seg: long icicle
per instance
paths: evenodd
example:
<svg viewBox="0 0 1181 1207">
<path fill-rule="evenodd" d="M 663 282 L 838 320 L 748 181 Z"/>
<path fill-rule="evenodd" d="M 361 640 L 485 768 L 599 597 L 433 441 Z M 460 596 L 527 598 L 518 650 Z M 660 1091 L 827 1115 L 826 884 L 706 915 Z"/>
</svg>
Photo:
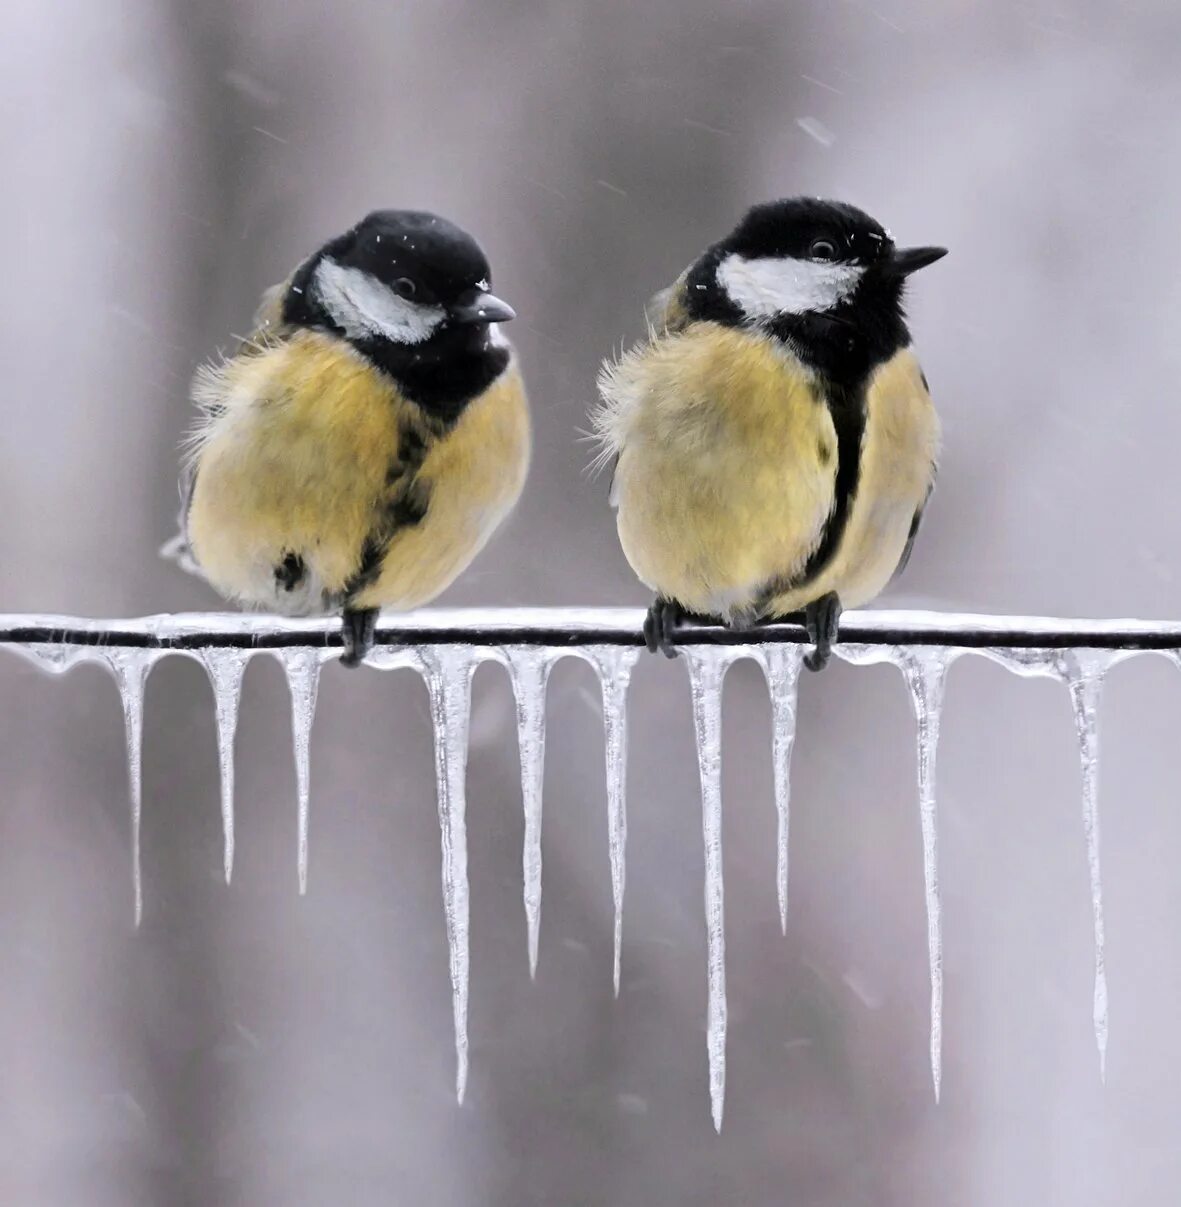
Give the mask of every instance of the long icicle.
<svg viewBox="0 0 1181 1207">
<path fill-rule="evenodd" d="M 465 807 L 465 784 L 470 713 L 471 679 L 475 662 L 470 648 L 441 646 L 423 652 L 423 667 L 429 690 L 434 731 L 438 805 L 442 853 L 442 881 L 452 997 L 456 1052 L 456 1096 L 462 1105 L 468 1075 L 469 917 Z"/>
<path fill-rule="evenodd" d="M 321 653 L 314 649 L 295 647 L 279 651 L 279 656 L 285 671 L 292 702 L 293 745 L 297 779 L 298 811 L 297 869 L 300 895 L 307 892 L 310 774 L 310 735 L 317 699 L 321 661 Z"/>
<path fill-rule="evenodd" d="M 542 893 L 542 829 L 544 762 L 546 727 L 546 686 L 555 655 L 552 651 L 523 647 L 509 651 L 508 658 L 516 704 L 524 818 L 523 869 L 523 898 L 527 924 L 527 942 L 530 976 L 535 979 L 538 957 L 540 917 Z"/>
<path fill-rule="evenodd" d="M 938 873 L 938 840 L 935 784 L 937 751 L 945 677 L 948 663 L 946 651 L 939 649 L 921 650 L 914 647 L 903 654 L 902 666 L 910 692 L 917 723 L 917 759 L 927 921 L 930 989 L 930 1057 L 935 1100 L 939 1102 L 941 1087 L 942 1020 L 943 986 L 941 910 Z"/>
<path fill-rule="evenodd" d="M 1104 675 L 1108 662 L 1107 655 L 1090 656 L 1085 654 L 1064 656 L 1062 671 L 1069 687 L 1081 761 L 1083 822 L 1092 902 L 1095 964 L 1093 999 L 1093 1025 L 1099 1059 L 1101 1081 L 1105 1084 L 1108 1035 L 1108 994 L 1105 958 L 1105 929 L 1100 858 L 1100 828 L 1098 806 L 1099 735 L 1098 718 Z"/>
<path fill-rule="evenodd" d="M 587 652 L 599 676 L 603 711 L 605 745 L 609 856 L 613 903 L 613 982 L 615 997 L 619 996 L 621 981 L 622 924 L 626 877 L 627 810 L 626 805 L 627 739 L 627 696 L 632 671 L 639 651 L 625 647 L 595 647 Z"/>
<path fill-rule="evenodd" d="M 234 742 L 238 718 L 242 679 L 251 653 L 236 649 L 209 649 L 201 652 L 201 661 L 210 680 L 214 695 L 220 778 L 220 796 L 223 836 L 223 868 L 226 885 L 231 883 L 235 849 L 234 797 Z"/>
<path fill-rule="evenodd" d="M 790 792 L 790 763 L 795 738 L 798 683 L 804 648 L 798 645 L 777 644 L 759 647 L 756 655 L 768 684 L 772 708 L 772 751 L 775 801 L 777 817 L 776 878 L 779 913 L 782 933 L 786 935 L 789 876 Z"/>
<path fill-rule="evenodd" d="M 721 698 L 724 673 L 735 655 L 722 647 L 688 647 L 684 651 L 690 678 L 702 798 L 705 865 L 705 904 L 708 972 L 707 1045 L 711 1110 L 715 1130 L 721 1130 L 724 1107 L 727 1011 L 726 997 L 721 784 Z"/>
<path fill-rule="evenodd" d="M 158 655 L 143 649 L 109 650 L 106 655 L 107 662 L 118 683 L 124 717 L 131 814 L 132 869 L 135 927 L 140 927 L 143 911 L 141 852 L 143 699 L 146 678 Z"/>
</svg>

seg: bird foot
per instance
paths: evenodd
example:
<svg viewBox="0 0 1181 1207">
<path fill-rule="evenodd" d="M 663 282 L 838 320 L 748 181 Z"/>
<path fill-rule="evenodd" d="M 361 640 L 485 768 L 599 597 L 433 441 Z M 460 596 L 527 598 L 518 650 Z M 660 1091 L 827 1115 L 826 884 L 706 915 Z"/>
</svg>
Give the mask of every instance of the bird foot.
<svg viewBox="0 0 1181 1207">
<path fill-rule="evenodd" d="M 809 671 L 820 671 L 826 666 L 831 656 L 833 642 L 837 641 L 839 624 L 842 611 L 840 600 L 836 592 L 830 592 L 805 607 L 804 611 L 805 627 L 813 648 L 802 660 Z"/>
<path fill-rule="evenodd" d="M 646 645 L 649 652 L 654 653 L 659 650 L 668 658 L 674 658 L 678 655 L 674 643 L 674 633 L 684 614 L 683 610 L 679 604 L 658 596 L 649 608 L 644 621 L 643 630 Z"/>
<path fill-rule="evenodd" d="M 379 611 L 375 608 L 359 609 L 346 608 L 342 614 L 342 632 L 344 651 L 340 659 L 341 666 L 355 667 L 361 664 L 373 648 Z"/>
</svg>

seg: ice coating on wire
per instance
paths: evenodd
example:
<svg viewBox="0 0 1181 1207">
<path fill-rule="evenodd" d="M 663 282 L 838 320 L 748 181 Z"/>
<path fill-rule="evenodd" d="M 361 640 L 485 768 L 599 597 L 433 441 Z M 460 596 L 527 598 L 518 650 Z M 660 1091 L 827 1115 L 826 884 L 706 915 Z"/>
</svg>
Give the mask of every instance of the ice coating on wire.
<svg viewBox="0 0 1181 1207">
<path fill-rule="evenodd" d="M 705 868 L 704 894 L 707 940 L 707 1047 L 711 1112 L 716 1131 L 721 1132 L 725 1092 L 727 1007 L 726 996 L 721 781 L 721 698 L 724 673 L 736 656 L 734 650 L 718 647 L 697 647 L 684 650 L 690 681 L 701 785 Z"/>
<path fill-rule="evenodd" d="M 202 652 L 200 658 L 211 684 L 214 696 L 219 765 L 220 798 L 223 832 L 223 867 L 226 884 L 230 884 L 233 870 L 235 834 L 234 815 L 234 747 L 243 675 L 251 654 L 246 651 L 231 649 L 209 649 Z"/>
<path fill-rule="evenodd" d="M 621 979 L 622 921 L 626 879 L 627 812 L 626 807 L 627 735 L 627 695 L 632 671 L 639 652 L 625 647 L 591 647 L 586 653 L 599 676 L 603 708 L 606 770 L 609 856 L 613 902 L 613 981 L 615 996 L 619 995 Z"/>
<path fill-rule="evenodd" d="M 527 924 L 527 941 L 530 976 L 536 977 L 542 892 L 542 829 L 544 762 L 546 727 L 546 686 L 557 652 L 546 648 L 515 647 L 506 653 L 516 704 L 524 818 L 523 867 L 523 898 Z"/>
<path fill-rule="evenodd" d="M 135 926 L 142 922 L 143 904 L 141 853 L 143 697 L 147 676 L 158 655 L 150 650 L 107 650 L 105 659 L 116 680 L 119 689 L 124 717 L 131 814 L 132 867 Z"/>
<path fill-rule="evenodd" d="M 456 1052 L 456 1095 L 460 1104 L 464 1099 L 468 1072 L 469 922 L 470 915 L 465 816 L 465 784 L 469 729 L 471 678 L 478 658 L 468 646 L 438 646 L 421 651 L 422 667 L 429 691 L 434 734 L 438 805 L 441 835 L 443 899 L 448 946 Z"/>
<path fill-rule="evenodd" d="M 1102 1074 L 1105 1070 L 1108 1012 L 1097 792 L 1098 756 L 1097 716 L 1103 671 L 1115 661 L 1145 651 L 1161 653 L 1180 663 L 1181 624 L 1127 620 L 1084 620 L 882 611 L 845 614 L 837 654 L 851 663 L 892 662 L 905 672 L 919 720 L 919 781 L 932 986 L 932 1068 L 938 1094 L 941 1011 L 941 958 L 934 779 L 942 678 L 951 659 L 966 651 L 987 656 L 1017 674 L 1055 676 L 1069 687 L 1082 768 L 1084 826 L 1095 936 L 1094 1024 Z M 254 614 L 180 614 L 124 620 L 90 620 L 64 616 L 0 616 L 0 644 L 55 675 L 85 660 L 106 662 L 119 680 L 127 736 L 136 917 L 142 916 L 139 833 L 142 811 L 141 764 L 144 680 L 153 661 L 171 652 L 200 657 L 209 672 L 218 704 L 218 735 L 227 877 L 233 860 L 233 733 L 241 675 L 232 660 L 265 648 L 283 660 L 292 689 L 294 741 L 300 800 L 300 882 L 307 886 L 308 746 L 320 662 L 339 638 L 338 620 L 290 620 Z M 596 663 L 603 684 L 615 929 L 615 980 L 618 988 L 626 831 L 624 800 L 626 674 L 605 669 L 604 655 L 629 672 L 638 650 L 642 612 L 628 609 L 526 609 L 431 610 L 383 619 L 385 637 L 369 661 L 375 666 L 420 665 L 429 652 L 443 681 L 450 677 L 442 663 L 475 662 L 499 648 L 579 655 Z M 776 716 L 774 764 L 780 835 L 776 858 L 782 923 L 787 903 L 788 778 L 795 709 L 791 667 L 801 653 L 799 633 L 784 625 L 766 629 L 757 647 L 713 647 L 708 642 L 733 640 L 722 631 L 686 635 L 690 661 L 713 669 L 691 670 L 704 691 L 693 705 L 707 800 L 702 817 L 707 849 L 707 915 L 709 919 L 711 1098 L 720 1124 L 725 1052 L 724 961 L 721 907 L 720 793 L 711 743 L 720 724 L 720 673 L 712 691 L 713 671 L 741 656 L 754 656 L 768 674 Z M 456 1015 L 460 1094 L 466 1070 L 467 898 L 462 772 L 466 758 L 468 688 L 464 685 L 462 740 L 436 722 L 437 750 L 443 749 L 439 813 L 444 822 L 444 884 Z M 528 849 L 539 851 L 542 738 L 522 754 Z M 526 854 L 526 909 L 540 908 L 540 866 Z M 530 709 L 524 728 L 535 734 L 536 698 L 532 681 L 524 689 Z M 536 959 L 536 921 L 531 918 L 530 963 Z M 439 687 L 453 703 L 457 690 Z"/>
<path fill-rule="evenodd" d="M 316 650 L 296 647 L 277 652 L 284 669 L 291 695 L 293 744 L 297 783 L 298 808 L 297 829 L 297 869 L 300 894 L 305 894 L 307 889 L 310 776 L 310 736 L 316 706 L 322 654 Z"/>
<path fill-rule="evenodd" d="M 804 649 L 799 645 L 760 646 L 754 653 L 767 681 L 772 707 L 772 751 L 775 803 L 777 819 L 776 878 L 778 905 L 782 933 L 786 934 L 789 878 L 790 788 L 790 765 L 795 736 L 798 684 Z"/>
</svg>

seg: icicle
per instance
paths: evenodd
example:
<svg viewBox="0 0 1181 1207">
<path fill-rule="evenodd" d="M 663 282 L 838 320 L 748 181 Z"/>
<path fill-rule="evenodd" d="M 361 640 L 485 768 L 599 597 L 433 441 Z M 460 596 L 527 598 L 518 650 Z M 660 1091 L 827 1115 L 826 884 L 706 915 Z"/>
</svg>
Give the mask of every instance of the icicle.
<svg viewBox="0 0 1181 1207">
<path fill-rule="evenodd" d="M 777 817 L 777 889 L 781 931 L 786 934 L 788 896 L 790 809 L 790 764 L 795 735 L 798 681 L 804 648 L 798 645 L 774 644 L 759 647 L 755 655 L 767 680 L 772 706 L 772 750 L 775 798 Z"/>
<path fill-rule="evenodd" d="M 530 976 L 536 977 L 542 890 L 542 849 L 541 845 L 546 724 L 546 685 L 556 654 L 555 650 L 521 647 L 510 650 L 507 655 L 516 703 L 524 817 L 523 876 L 523 895 L 527 926 L 527 939 Z"/>
<path fill-rule="evenodd" d="M 159 653 L 144 649 L 106 650 L 106 660 L 117 681 L 124 716 L 131 813 L 133 893 L 135 926 L 142 922 L 143 904 L 141 858 L 142 768 L 143 697 L 147 676 Z"/>
<path fill-rule="evenodd" d="M 727 1007 L 726 1001 L 721 786 L 721 706 L 723 677 L 736 653 L 723 647 L 698 646 L 685 648 L 684 652 L 690 677 L 702 798 L 705 859 L 705 902 L 708 972 L 707 1038 L 711 1108 L 715 1129 L 720 1132 L 724 1108 Z"/>
<path fill-rule="evenodd" d="M 1099 767 L 1098 714 L 1104 674 L 1111 660 L 1108 655 L 1094 651 L 1066 653 L 1061 660 L 1062 675 L 1069 686 L 1080 753 L 1083 786 L 1082 799 L 1084 831 L 1092 901 L 1095 963 L 1093 999 L 1093 1024 L 1099 1059 L 1101 1081 L 1105 1083 L 1108 1034 L 1108 996 L 1105 961 L 1105 934 L 1100 857 L 1100 836 L 1098 806 L 1098 771 Z"/>
<path fill-rule="evenodd" d="M 941 1087 L 942 1005 L 943 991 L 941 913 L 938 876 L 937 815 L 935 790 L 936 758 L 945 675 L 949 663 L 947 651 L 939 648 L 914 647 L 902 653 L 901 665 L 910 691 L 917 724 L 918 776 L 927 920 L 930 991 L 930 1056 L 935 1098 L 938 1103 Z"/>
<path fill-rule="evenodd" d="M 220 778 L 220 791 L 223 832 L 223 856 L 224 874 L 227 885 L 231 882 L 234 857 L 234 740 L 237 725 L 242 679 L 251 652 L 230 648 L 201 650 L 200 659 L 210 680 L 214 694 Z"/>
<path fill-rule="evenodd" d="M 63 644 L 35 643 L 29 644 L 13 643 L 4 647 L 50 674 L 59 675 L 64 673 L 80 662 L 101 659 L 104 655 L 99 651 L 99 647 Z"/>
<path fill-rule="evenodd" d="M 613 942 L 613 981 L 615 996 L 619 995 L 621 978 L 622 918 L 626 879 L 627 815 L 626 810 L 627 732 L 627 696 L 631 673 L 638 656 L 637 649 L 619 646 L 590 647 L 586 652 L 599 676 L 602 697 L 605 739 L 609 853 L 614 913 Z"/>
<path fill-rule="evenodd" d="M 292 702 L 292 732 L 297 781 L 298 807 L 298 844 L 297 865 L 300 894 L 305 894 L 307 889 L 310 773 L 310 735 L 317 699 L 321 659 L 320 651 L 304 647 L 293 647 L 277 651 L 286 675 Z"/>
<path fill-rule="evenodd" d="M 456 1097 L 462 1105 L 468 1072 L 467 1020 L 469 984 L 469 901 L 465 817 L 465 783 L 470 712 L 470 686 L 476 658 L 470 648 L 461 646 L 438 646 L 423 652 L 423 668 L 429 689 L 434 730 L 438 804 L 441 831 L 443 891 L 453 1009 L 457 1065 L 456 1078 Z"/>
<path fill-rule="evenodd" d="M 1029 647 L 995 647 L 981 649 L 976 652 L 995 662 L 1017 676 L 1026 678 L 1045 677 L 1060 677 L 1060 654 L 1052 649 Z"/>
<path fill-rule="evenodd" d="M 1098 710 L 1104 674 L 1111 665 L 1131 655 L 1133 651 L 1088 649 L 1062 651 L 1047 649 L 1005 649 L 984 651 L 987 655 L 1017 674 L 1028 676 L 1051 676 L 1065 682 L 1070 693 L 1080 754 L 1083 785 L 1082 798 L 1083 821 L 1092 903 L 1095 964 L 1093 999 L 1093 1024 L 1099 1058 L 1101 1080 L 1105 1082 L 1108 1033 L 1108 996 L 1105 960 L 1105 933 L 1102 891 L 1097 783 L 1098 771 Z"/>
</svg>

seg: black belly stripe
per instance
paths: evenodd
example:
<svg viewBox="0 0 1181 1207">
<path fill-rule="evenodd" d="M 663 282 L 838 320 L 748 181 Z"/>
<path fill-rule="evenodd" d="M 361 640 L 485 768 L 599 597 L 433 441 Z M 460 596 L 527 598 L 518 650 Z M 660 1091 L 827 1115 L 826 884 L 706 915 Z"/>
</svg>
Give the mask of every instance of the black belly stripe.
<svg viewBox="0 0 1181 1207">
<path fill-rule="evenodd" d="M 794 588 L 805 586 L 819 577 L 834 558 L 846 529 L 860 479 L 862 447 L 866 423 L 865 389 L 863 384 L 850 388 L 830 382 L 825 385 L 825 398 L 837 437 L 837 464 L 834 486 L 834 503 L 820 542 L 809 558 L 802 571 L 790 585 Z"/>
<path fill-rule="evenodd" d="M 382 504 L 375 517 L 374 527 L 362 546 L 358 568 L 346 583 L 344 589 L 345 600 L 349 600 L 376 582 L 381 574 L 385 557 L 391 543 L 399 531 L 416 526 L 426 517 L 430 502 L 430 488 L 425 482 L 411 477 L 411 470 L 401 477 L 393 475 L 394 490 Z"/>
</svg>

